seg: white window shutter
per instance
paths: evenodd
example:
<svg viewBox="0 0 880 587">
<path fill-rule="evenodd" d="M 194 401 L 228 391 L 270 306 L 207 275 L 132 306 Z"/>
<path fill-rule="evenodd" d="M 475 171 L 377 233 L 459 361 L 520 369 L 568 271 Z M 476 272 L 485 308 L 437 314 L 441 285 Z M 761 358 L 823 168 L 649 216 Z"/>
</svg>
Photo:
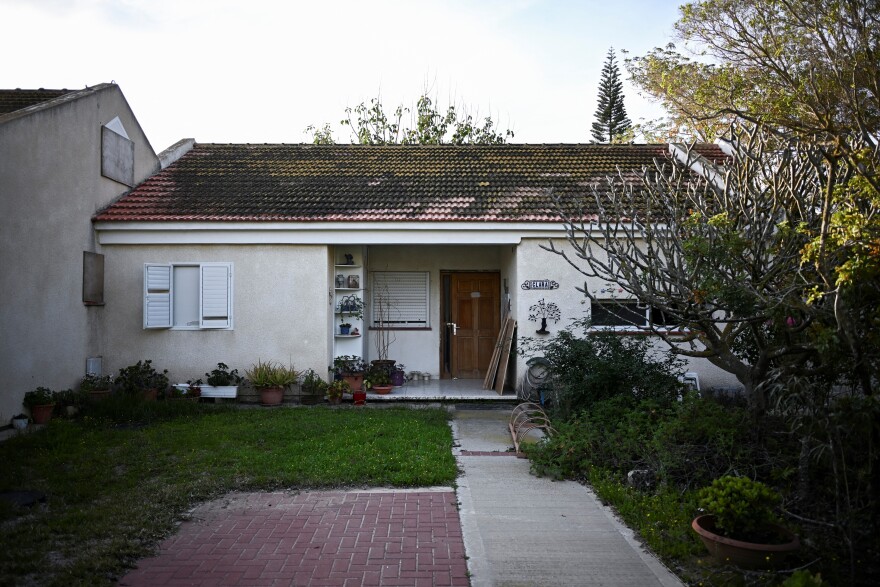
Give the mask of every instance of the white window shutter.
<svg viewBox="0 0 880 587">
<path fill-rule="evenodd" d="M 228 328 L 232 325 L 230 319 L 231 299 L 231 264 L 205 264 L 201 266 L 200 324 L 202 328 Z"/>
<path fill-rule="evenodd" d="M 170 328 L 172 324 L 172 267 L 167 264 L 148 264 L 144 265 L 144 306 L 143 325 L 144 329 L 161 328 Z"/>
</svg>

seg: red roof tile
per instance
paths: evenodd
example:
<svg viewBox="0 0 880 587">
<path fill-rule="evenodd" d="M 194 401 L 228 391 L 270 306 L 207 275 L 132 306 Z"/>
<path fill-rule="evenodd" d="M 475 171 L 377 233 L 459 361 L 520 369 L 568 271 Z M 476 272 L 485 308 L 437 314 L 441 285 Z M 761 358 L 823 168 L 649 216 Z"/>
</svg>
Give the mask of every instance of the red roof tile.
<svg viewBox="0 0 880 587">
<path fill-rule="evenodd" d="M 149 179 L 95 216 L 95 221 L 385 221 L 558 222 L 550 192 L 580 206 L 581 197 L 590 194 L 592 185 L 601 187 L 608 177 L 620 173 L 627 179 L 635 181 L 643 168 L 653 166 L 656 159 L 669 162 L 668 145 L 470 145 L 466 146 L 254 145 L 199 144 L 175 163 Z M 726 158 L 716 145 L 699 145 L 698 153 L 717 162 Z"/>
</svg>

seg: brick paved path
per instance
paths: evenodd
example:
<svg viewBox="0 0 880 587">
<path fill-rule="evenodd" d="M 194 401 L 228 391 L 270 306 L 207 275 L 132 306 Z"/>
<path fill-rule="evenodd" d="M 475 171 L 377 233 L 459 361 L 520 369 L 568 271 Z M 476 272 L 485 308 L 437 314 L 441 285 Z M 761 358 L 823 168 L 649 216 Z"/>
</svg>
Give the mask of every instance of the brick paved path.
<svg viewBox="0 0 880 587">
<path fill-rule="evenodd" d="M 139 561 L 137 569 L 122 578 L 118 585 L 132 587 L 165 585 L 170 586 L 246 585 L 250 587 L 282 585 L 307 586 L 467 586 L 469 582 L 455 493 L 451 491 L 338 492 L 266 493 L 236 493 L 198 507 L 192 514 L 192 521 L 183 523 L 176 534 L 162 543 L 158 556 Z"/>
</svg>

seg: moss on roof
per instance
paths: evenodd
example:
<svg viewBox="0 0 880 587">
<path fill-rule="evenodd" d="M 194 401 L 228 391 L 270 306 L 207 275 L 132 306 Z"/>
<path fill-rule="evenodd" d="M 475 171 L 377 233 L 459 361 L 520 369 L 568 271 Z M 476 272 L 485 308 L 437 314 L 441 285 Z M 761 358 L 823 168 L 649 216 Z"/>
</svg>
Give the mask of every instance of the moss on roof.
<svg viewBox="0 0 880 587">
<path fill-rule="evenodd" d="M 628 181 L 636 181 L 644 168 L 669 159 L 668 145 L 516 145 L 414 146 L 197 144 L 191 151 L 95 216 L 98 221 L 393 221 L 558 222 L 551 192 L 573 206 L 590 201 L 591 187 L 603 185 L 608 177 L 620 174 Z M 717 145 L 699 145 L 698 152 L 713 161 L 725 158 Z"/>
</svg>

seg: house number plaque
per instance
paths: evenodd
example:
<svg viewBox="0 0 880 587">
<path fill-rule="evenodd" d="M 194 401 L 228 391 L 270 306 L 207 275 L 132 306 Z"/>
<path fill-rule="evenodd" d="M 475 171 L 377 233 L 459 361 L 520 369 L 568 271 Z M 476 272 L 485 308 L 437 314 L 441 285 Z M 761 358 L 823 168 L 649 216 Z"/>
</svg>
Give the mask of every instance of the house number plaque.
<svg viewBox="0 0 880 587">
<path fill-rule="evenodd" d="M 551 280 L 543 279 L 545 280 L 528 280 L 522 283 L 521 289 L 526 290 L 551 290 L 560 288 L 558 282 Z"/>
</svg>

